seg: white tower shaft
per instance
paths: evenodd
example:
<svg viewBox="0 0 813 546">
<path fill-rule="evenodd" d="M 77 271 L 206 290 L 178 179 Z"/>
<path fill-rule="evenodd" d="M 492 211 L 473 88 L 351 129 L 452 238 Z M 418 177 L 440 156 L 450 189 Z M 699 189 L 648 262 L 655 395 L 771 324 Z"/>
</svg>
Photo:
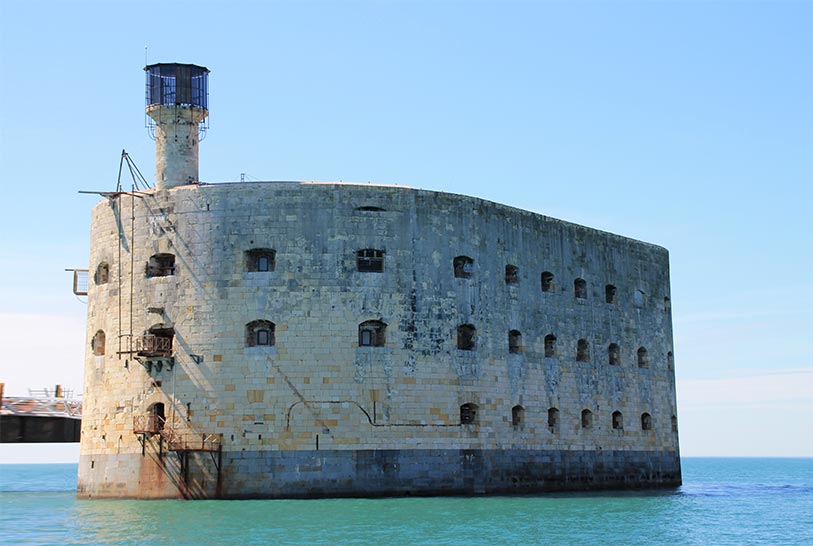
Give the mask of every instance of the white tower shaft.
<svg viewBox="0 0 813 546">
<path fill-rule="evenodd" d="M 204 120 L 208 113 L 206 109 L 193 106 L 165 105 L 151 105 L 146 112 L 155 122 L 156 160 L 156 177 L 155 184 L 157 189 L 167 189 L 199 182 L 199 123 Z"/>
</svg>

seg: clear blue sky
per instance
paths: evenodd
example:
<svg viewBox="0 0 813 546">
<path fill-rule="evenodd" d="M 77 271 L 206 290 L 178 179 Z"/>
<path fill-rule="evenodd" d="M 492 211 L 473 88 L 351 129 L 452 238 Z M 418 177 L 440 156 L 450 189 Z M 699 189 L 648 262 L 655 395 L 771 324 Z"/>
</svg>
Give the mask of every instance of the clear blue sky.
<svg viewBox="0 0 813 546">
<path fill-rule="evenodd" d="M 72 295 L 67 267 L 88 267 L 89 212 L 96 199 L 77 190 L 115 190 L 120 151 L 124 147 L 149 179 L 154 172 L 154 144 L 143 129 L 145 45 L 148 62 L 190 62 L 210 67 L 210 132 L 201 145 L 201 179 L 208 182 L 254 179 L 373 181 L 472 195 L 659 244 L 670 250 L 682 454 L 813 456 L 813 219 L 813 2 L 238 2 L 66 1 L 0 0 L 0 177 L 2 181 L 0 317 L 5 352 L 0 371 L 8 395 L 60 383 L 81 392 L 85 305 Z M 19 446 L 0 450 L 0 462 L 43 454 Z M 75 457 L 75 446 L 48 456 Z"/>
</svg>

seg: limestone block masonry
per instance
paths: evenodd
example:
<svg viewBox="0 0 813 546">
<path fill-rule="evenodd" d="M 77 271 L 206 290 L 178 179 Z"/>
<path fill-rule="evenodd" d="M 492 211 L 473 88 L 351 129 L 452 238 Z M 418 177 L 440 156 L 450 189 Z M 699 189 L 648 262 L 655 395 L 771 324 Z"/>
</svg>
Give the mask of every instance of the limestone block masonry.
<svg viewBox="0 0 813 546">
<path fill-rule="evenodd" d="M 164 189 L 198 182 L 199 160 L 199 123 L 207 116 L 207 111 L 203 108 L 154 105 L 147 108 L 147 114 L 155 121 L 156 159 L 156 188 Z"/>
<path fill-rule="evenodd" d="M 82 498 L 267 498 L 504 493 L 677 486 L 681 481 L 677 426 L 668 255 L 664 248 L 471 197 L 390 186 L 272 182 L 228 184 L 192 184 L 105 199 L 93 208 L 84 400 L 78 494 Z"/>
</svg>

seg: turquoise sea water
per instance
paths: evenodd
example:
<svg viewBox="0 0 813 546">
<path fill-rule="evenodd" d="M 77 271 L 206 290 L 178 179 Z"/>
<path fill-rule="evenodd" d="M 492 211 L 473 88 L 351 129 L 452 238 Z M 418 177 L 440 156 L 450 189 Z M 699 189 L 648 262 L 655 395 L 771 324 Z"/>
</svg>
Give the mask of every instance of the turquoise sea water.
<svg viewBox="0 0 813 546">
<path fill-rule="evenodd" d="M 688 458 L 683 460 L 684 485 L 677 490 L 640 492 L 551 494 L 515 497 L 488 497 L 235 501 L 79 501 L 74 498 L 77 465 L 0 465 L 0 544 L 185 544 L 202 546 L 212 544 L 423 544 L 430 545 L 619 544 L 788 544 L 813 545 L 813 459 L 722 459 Z"/>
</svg>

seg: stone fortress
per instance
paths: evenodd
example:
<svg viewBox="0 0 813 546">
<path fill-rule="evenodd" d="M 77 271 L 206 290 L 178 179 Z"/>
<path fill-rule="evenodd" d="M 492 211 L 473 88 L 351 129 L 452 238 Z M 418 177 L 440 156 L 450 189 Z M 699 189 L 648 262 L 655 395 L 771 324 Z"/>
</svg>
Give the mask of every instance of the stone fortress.
<svg viewBox="0 0 813 546">
<path fill-rule="evenodd" d="M 207 68 L 192 65 L 147 65 L 147 109 L 156 137 L 157 171 L 154 190 L 108 193 L 92 212 L 86 360 L 78 497 L 86 498 L 268 498 L 505 493 L 675 486 L 681 483 L 672 341 L 668 253 L 660 247 L 472 197 L 390 186 L 295 182 L 201 183 L 198 179 L 198 133 L 208 111 Z"/>
</svg>

